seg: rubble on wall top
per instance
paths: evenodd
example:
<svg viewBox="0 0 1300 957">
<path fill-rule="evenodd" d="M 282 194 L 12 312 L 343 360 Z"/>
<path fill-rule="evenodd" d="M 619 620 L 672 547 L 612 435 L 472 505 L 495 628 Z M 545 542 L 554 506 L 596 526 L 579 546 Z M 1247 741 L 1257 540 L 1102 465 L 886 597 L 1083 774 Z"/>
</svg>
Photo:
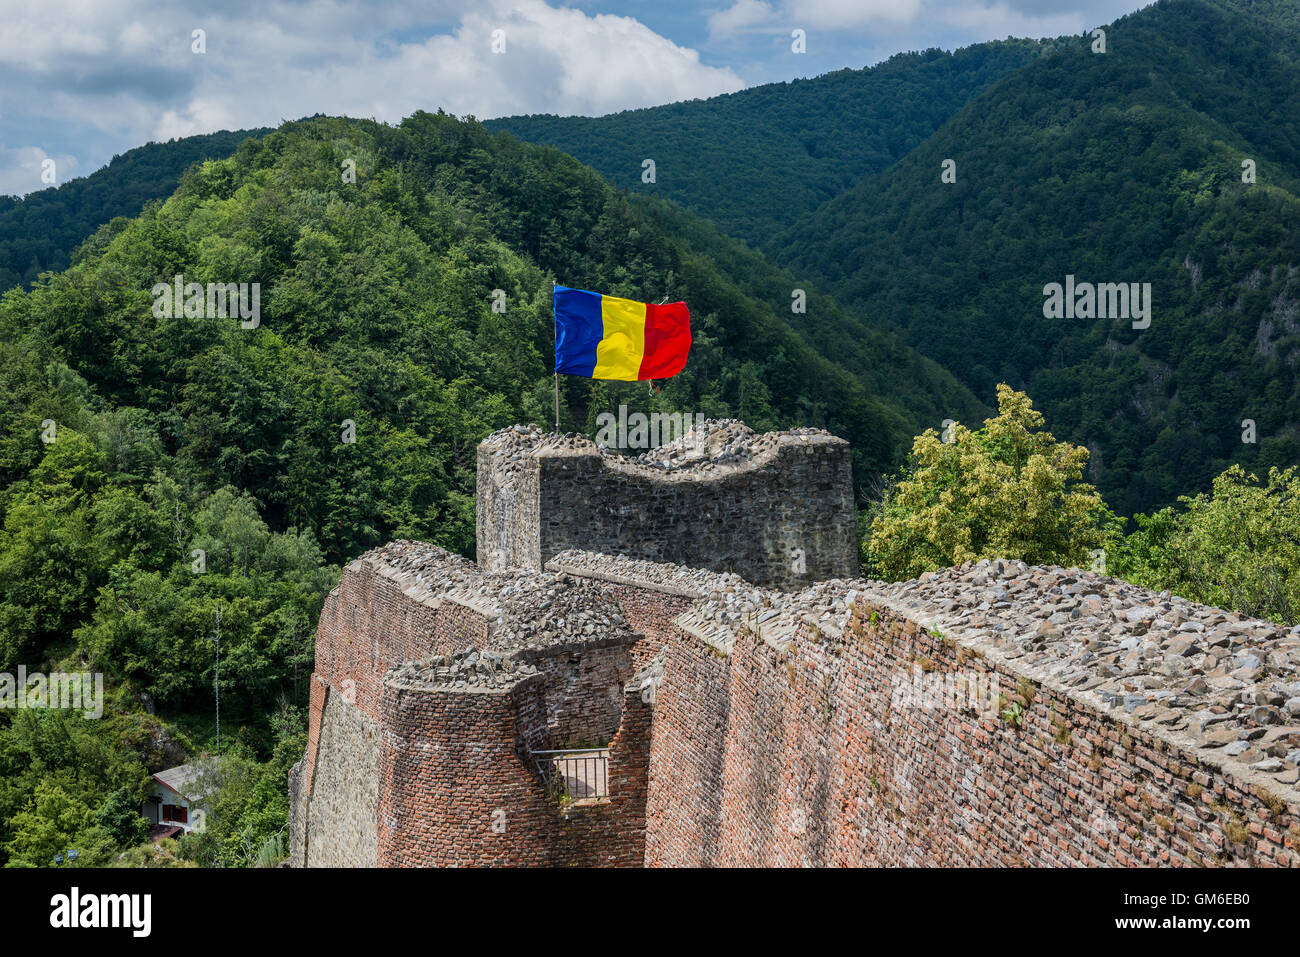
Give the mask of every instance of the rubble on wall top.
<svg viewBox="0 0 1300 957">
<path fill-rule="evenodd" d="M 546 564 L 548 568 L 567 570 L 575 574 L 677 594 L 696 599 L 692 607 L 679 619 L 679 623 L 700 635 L 724 653 L 729 653 L 734 644 L 736 629 L 743 624 L 767 623 L 783 613 L 782 602 L 791 597 L 787 594 L 756 586 L 734 574 L 579 550 L 565 550 Z"/>
<path fill-rule="evenodd" d="M 525 425 L 517 424 L 493 432 L 481 441 L 479 447 L 492 452 L 500 458 L 508 459 L 516 453 L 521 457 L 530 456 L 540 451 L 564 451 L 585 452 L 594 447 L 594 442 L 588 437 L 579 433 L 558 433 L 548 432 L 534 424 Z"/>
<path fill-rule="evenodd" d="M 661 682 L 666 672 L 667 649 L 661 649 L 658 654 L 644 664 L 624 685 L 624 692 L 645 692 L 649 686 L 657 687 Z"/>
<path fill-rule="evenodd" d="M 501 613 L 495 597 L 503 578 L 515 578 L 519 573 L 485 574 L 476 563 L 430 543 L 408 540 L 396 540 L 364 553 L 358 561 L 368 562 L 401 586 L 406 594 L 416 600 L 449 599 L 468 606 L 490 618 Z"/>
<path fill-rule="evenodd" d="M 840 441 L 824 430 L 807 428 L 757 434 L 740 420 L 705 420 L 702 427 L 696 426 L 673 441 L 647 451 L 633 458 L 629 464 L 653 470 L 666 472 L 681 469 L 705 469 L 743 466 L 767 457 L 783 444 L 796 443 L 811 444 L 827 440 Z"/>
<path fill-rule="evenodd" d="M 537 673 L 537 669 L 530 665 L 516 662 L 507 657 L 488 651 L 469 650 L 446 655 L 433 656 L 424 660 L 404 663 L 388 671 L 384 683 L 397 688 L 424 691 L 444 690 L 455 691 L 499 691 L 511 689 L 522 680 Z"/>
<path fill-rule="evenodd" d="M 557 648 L 622 640 L 628 642 L 636 639 L 619 606 L 608 599 L 594 583 L 562 571 L 557 573 L 518 573 L 511 582 L 496 593 L 502 610 L 489 647 L 514 653 L 551 651 Z"/>
<path fill-rule="evenodd" d="M 601 448 L 588 436 L 578 433 L 549 433 L 534 425 L 516 425 L 491 433 L 479 447 L 495 456 L 497 471 L 510 475 L 542 455 L 570 455 L 599 456 L 605 466 L 620 471 L 660 478 L 689 478 L 711 477 L 758 465 L 769 460 L 782 445 L 814 445 L 844 442 L 822 429 L 802 428 L 757 434 L 739 419 L 704 420 L 676 439 L 634 457 Z"/>
<path fill-rule="evenodd" d="M 398 539 L 368 551 L 361 556 L 361 560 L 386 567 L 396 577 L 423 583 L 434 581 L 444 584 L 469 584 L 481 575 L 477 565 L 468 559 L 433 544 L 419 541 Z"/>
<path fill-rule="evenodd" d="M 576 549 L 569 549 L 555 555 L 546 565 L 547 569 L 568 571 L 574 574 L 651 587 L 691 597 L 702 598 L 713 592 L 730 587 L 752 587 L 738 575 L 667 563 L 656 562 Z"/>
<path fill-rule="evenodd" d="M 498 653 L 547 652 L 562 648 L 631 640 L 636 639 L 619 607 L 608 599 L 592 581 L 565 573 L 539 573 L 515 569 L 485 573 L 475 563 L 428 543 L 400 540 L 370 551 L 361 557 L 401 585 L 409 597 L 445 598 L 470 606 L 492 622 L 486 647 Z"/>
<path fill-rule="evenodd" d="M 1028 565 L 1018 561 L 983 561 L 924 575 L 914 581 L 876 586 L 899 605 L 930 615 L 942 630 L 977 638 L 1020 666 L 1051 677 L 1058 684 L 1089 696 L 1103 708 L 1124 711 L 1143 729 L 1185 738 L 1197 747 L 1213 749 L 1286 785 L 1300 782 L 1300 625 L 1290 629 L 1081 570 Z"/>
<path fill-rule="evenodd" d="M 823 581 L 795 593 L 756 586 L 735 574 L 573 549 L 558 554 L 546 564 L 548 569 L 564 569 L 574 574 L 636 585 L 686 595 L 699 600 L 692 610 L 694 620 L 728 626 L 764 623 L 781 615 L 798 616 L 813 615 L 824 622 L 838 616 L 837 627 L 842 627 L 852 600 L 844 597 L 851 592 L 850 583 L 838 580 Z"/>
</svg>

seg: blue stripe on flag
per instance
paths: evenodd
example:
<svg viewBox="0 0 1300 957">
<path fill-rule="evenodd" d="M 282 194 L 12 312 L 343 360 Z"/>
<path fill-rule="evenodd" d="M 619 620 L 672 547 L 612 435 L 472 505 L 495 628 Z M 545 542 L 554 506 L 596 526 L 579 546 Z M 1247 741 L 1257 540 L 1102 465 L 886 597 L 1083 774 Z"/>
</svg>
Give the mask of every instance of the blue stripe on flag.
<svg viewBox="0 0 1300 957">
<path fill-rule="evenodd" d="M 554 290 L 555 346 L 555 372 L 591 378 L 597 359 L 597 346 L 603 337 L 602 294 L 556 285 Z"/>
</svg>

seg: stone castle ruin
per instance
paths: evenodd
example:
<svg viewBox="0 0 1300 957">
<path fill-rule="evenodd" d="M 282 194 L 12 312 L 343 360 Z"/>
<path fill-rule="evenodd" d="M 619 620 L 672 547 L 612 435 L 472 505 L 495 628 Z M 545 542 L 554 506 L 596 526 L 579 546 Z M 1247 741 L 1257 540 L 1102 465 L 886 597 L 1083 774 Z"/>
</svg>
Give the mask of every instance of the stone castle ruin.
<svg viewBox="0 0 1300 957">
<path fill-rule="evenodd" d="M 546 434 L 539 429 L 518 427 L 493 434 L 480 445 L 478 456 L 477 550 L 480 563 L 489 572 L 518 567 L 540 571 L 559 552 L 576 549 L 735 573 L 757 584 L 790 588 L 829 578 L 851 577 L 857 569 L 857 546 L 853 520 L 853 495 L 848 443 L 815 428 L 756 435 L 740 422 L 715 422 L 633 459 L 603 449 L 584 436 Z"/>
<path fill-rule="evenodd" d="M 589 440 L 516 427 L 493 434 L 479 446 L 478 565 L 427 543 L 395 541 L 350 563 L 319 618 L 307 752 L 290 777 L 293 866 L 1240 865 L 1300 866 L 1300 633 L 1077 570 L 986 560 L 896 584 L 857 580 L 847 444 L 816 429 L 759 435 L 726 421 L 632 460 L 597 449 Z"/>
</svg>

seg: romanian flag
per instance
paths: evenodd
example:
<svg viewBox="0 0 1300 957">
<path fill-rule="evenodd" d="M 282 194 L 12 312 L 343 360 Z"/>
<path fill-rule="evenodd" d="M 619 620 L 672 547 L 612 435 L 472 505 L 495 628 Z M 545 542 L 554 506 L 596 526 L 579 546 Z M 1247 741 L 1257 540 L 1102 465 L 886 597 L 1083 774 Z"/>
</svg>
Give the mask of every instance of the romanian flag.
<svg viewBox="0 0 1300 957">
<path fill-rule="evenodd" d="M 667 378 L 677 374 L 685 365 L 692 341 L 686 303 L 649 304 L 556 285 L 554 290 L 555 346 L 555 372 L 597 379 L 632 381 Z"/>
</svg>

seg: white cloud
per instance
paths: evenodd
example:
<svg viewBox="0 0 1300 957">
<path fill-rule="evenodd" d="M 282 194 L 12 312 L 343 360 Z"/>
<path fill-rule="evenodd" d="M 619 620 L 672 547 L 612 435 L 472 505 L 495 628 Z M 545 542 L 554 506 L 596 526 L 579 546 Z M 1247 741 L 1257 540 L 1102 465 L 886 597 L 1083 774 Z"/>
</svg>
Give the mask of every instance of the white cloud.
<svg viewBox="0 0 1300 957">
<path fill-rule="evenodd" d="M 723 66 L 705 65 L 696 49 L 669 40 L 631 16 L 591 14 L 562 5 L 570 0 L 212 0 L 189 12 L 170 0 L 43 0 L 38 4 L 0 0 L 0 140 L 80 160 L 83 171 L 145 141 L 219 130 L 266 126 L 319 112 L 397 121 L 419 108 L 488 117 L 527 112 L 591 115 L 730 92 L 743 88 L 740 70 L 751 80 L 774 80 L 874 62 L 900 50 L 954 46 L 1012 35 L 1040 36 L 1079 32 L 1141 4 L 1142 0 L 711 0 L 702 11 L 683 0 L 653 0 L 686 8 L 674 13 L 690 44 L 707 42 Z M 0 180 L 11 189 L 29 176 L 16 149 L 0 150 Z M 795 27 L 808 31 L 808 55 L 792 58 L 788 38 Z M 191 30 L 206 30 L 207 54 L 191 53 Z M 491 32 L 506 30 L 507 53 L 491 54 Z"/>
<path fill-rule="evenodd" d="M 775 18 L 774 8 L 763 0 L 737 0 L 732 7 L 711 13 L 708 18 L 710 36 L 724 36 L 744 32 L 750 29 L 770 24 Z"/>
<path fill-rule="evenodd" d="M 14 5 L 0 34 L 0 111 L 8 122 L 0 133 L 14 138 L 15 116 L 29 116 L 28 126 L 61 130 L 64 148 L 70 128 L 133 147 L 148 140 L 267 125 L 319 112 L 397 121 L 420 108 L 487 117 L 532 112 L 591 115 L 737 91 L 745 85 L 734 71 L 702 64 L 698 52 L 666 39 L 632 17 L 587 13 L 537 0 L 490 0 L 486 3 L 409 1 L 373 6 L 363 0 L 270 0 L 218 0 L 199 14 L 181 11 L 161 0 L 125 0 L 112 6 L 81 0 L 47 0 L 42 5 Z M 205 29 L 207 53 L 191 52 L 191 30 Z M 506 53 L 492 53 L 492 31 L 505 30 Z M 16 161 L 13 153 L 0 157 L 5 166 Z M 25 175 L 6 168 L 0 178 Z M 31 104 L 42 105 L 38 122 Z"/>
<path fill-rule="evenodd" d="M 1089 24 L 1087 13 L 1079 10 L 1059 10 L 1038 14 L 1016 9 L 1005 1 L 986 5 L 974 6 L 969 3 L 944 7 L 934 11 L 934 17 L 959 28 L 993 38 L 1006 36 L 1049 37 L 1079 33 Z"/>
<path fill-rule="evenodd" d="M 186 135 L 236 125 L 261 125 L 316 112 L 339 113 L 394 121 L 419 109 L 437 109 L 484 118 L 515 113 L 596 114 L 736 91 L 745 84 L 734 72 L 702 65 L 696 51 L 676 45 L 629 16 L 587 15 L 580 10 L 552 7 L 540 0 L 523 0 L 487 11 L 466 13 L 452 32 L 386 47 L 376 46 L 313 57 L 313 63 L 261 65 L 279 42 L 267 33 L 249 42 L 262 50 L 249 59 L 249 68 L 216 82 L 205 77 L 186 101 L 163 115 L 155 131 L 158 136 Z M 505 53 L 492 53 L 493 31 L 504 30 Z"/>
<path fill-rule="evenodd" d="M 19 195 L 60 185 L 78 175 L 77 161 L 73 156 L 59 155 L 52 157 L 39 147 L 32 146 L 8 148 L 0 145 L 0 195 Z M 44 164 L 47 159 L 53 159 L 55 164 L 53 168 L 55 179 L 53 183 L 43 182 Z"/>
<path fill-rule="evenodd" d="M 914 21 L 921 10 L 921 0 L 788 0 L 786 12 L 798 25 L 816 28 L 845 28 L 878 24 L 905 24 Z"/>
</svg>

